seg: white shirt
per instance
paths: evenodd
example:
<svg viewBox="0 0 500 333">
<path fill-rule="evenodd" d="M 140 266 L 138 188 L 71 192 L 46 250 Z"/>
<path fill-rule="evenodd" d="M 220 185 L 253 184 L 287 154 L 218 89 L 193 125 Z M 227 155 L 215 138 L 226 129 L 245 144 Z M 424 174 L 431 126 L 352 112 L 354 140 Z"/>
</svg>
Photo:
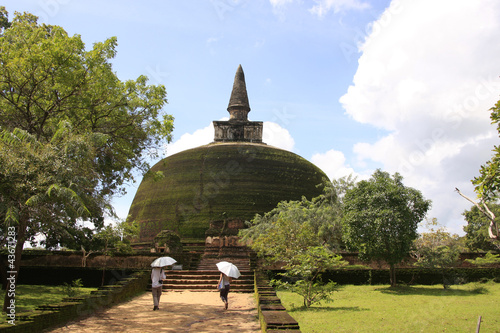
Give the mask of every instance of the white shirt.
<svg viewBox="0 0 500 333">
<path fill-rule="evenodd" d="M 230 282 L 229 277 L 223 274 L 222 273 L 222 277 L 221 284 L 224 285 L 230 285 Z"/>
<path fill-rule="evenodd" d="M 163 269 L 158 267 L 154 267 L 152 270 L 151 276 L 152 284 L 152 288 L 157 288 L 162 286 L 162 284 L 158 282 L 160 281 L 158 280 L 162 280 L 166 278 L 165 273 Z"/>
</svg>

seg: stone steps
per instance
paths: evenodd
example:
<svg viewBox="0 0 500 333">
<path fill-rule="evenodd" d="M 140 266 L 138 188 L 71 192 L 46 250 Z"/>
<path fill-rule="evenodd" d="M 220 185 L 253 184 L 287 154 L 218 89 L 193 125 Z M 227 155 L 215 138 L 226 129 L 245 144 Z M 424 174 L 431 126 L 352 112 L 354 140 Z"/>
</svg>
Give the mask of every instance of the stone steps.
<svg viewBox="0 0 500 333">
<path fill-rule="evenodd" d="M 222 261 L 226 261 L 230 262 L 236 266 L 240 272 L 245 271 L 250 271 L 250 260 L 247 258 L 242 259 L 232 258 L 202 258 L 198 265 L 197 270 L 206 271 L 213 270 L 217 270 L 217 266 L 216 265 L 217 263 Z"/>
<path fill-rule="evenodd" d="M 254 277 L 252 259 L 255 257 L 247 247 L 243 246 L 226 246 L 222 247 L 216 246 L 204 246 L 198 242 L 184 242 L 184 251 L 199 255 L 199 262 L 195 265 L 191 265 L 185 269 L 180 269 L 170 270 L 166 272 L 166 278 L 163 283 L 163 290 L 168 291 L 217 291 L 216 286 L 220 277 L 220 273 L 217 268 L 216 263 L 223 261 L 227 261 L 232 263 L 237 266 L 242 275 L 237 279 L 233 279 L 231 283 L 231 291 L 236 292 L 254 292 Z"/>
<path fill-rule="evenodd" d="M 166 278 L 163 283 L 163 289 L 166 291 L 179 291 L 183 290 L 198 291 L 217 291 L 216 286 L 220 276 L 220 272 L 215 270 L 175 270 L 175 271 L 166 271 Z M 241 271 L 241 276 L 237 279 L 233 279 L 231 283 L 231 291 L 238 292 L 254 292 L 254 279 L 253 272 L 247 271 Z"/>
</svg>

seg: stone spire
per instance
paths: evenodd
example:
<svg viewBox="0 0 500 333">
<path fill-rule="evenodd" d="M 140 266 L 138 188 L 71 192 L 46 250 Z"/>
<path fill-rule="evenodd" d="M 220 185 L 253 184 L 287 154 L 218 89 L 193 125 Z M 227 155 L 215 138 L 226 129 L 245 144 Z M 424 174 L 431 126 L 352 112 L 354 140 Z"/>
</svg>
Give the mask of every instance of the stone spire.
<svg viewBox="0 0 500 333">
<path fill-rule="evenodd" d="M 263 125 L 263 121 L 249 121 L 247 116 L 250 110 L 247 93 L 244 75 L 241 65 L 239 65 L 235 77 L 232 91 L 228 107 L 227 109 L 230 114 L 230 118 L 229 121 L 213 121 L 215 134 L 214 135 L 214 142 L 246 142 L 266 144 L 262 142 Z"/>
<path fill-rule="evenodd" d="M 230 121 L 248 121 L 248 113 L 250 109 L 246 87 L 245 79 L 243 70 L 240 64 L 235 75 L 232 92 L 227 110 L 230 114 Z"/>
</svg>

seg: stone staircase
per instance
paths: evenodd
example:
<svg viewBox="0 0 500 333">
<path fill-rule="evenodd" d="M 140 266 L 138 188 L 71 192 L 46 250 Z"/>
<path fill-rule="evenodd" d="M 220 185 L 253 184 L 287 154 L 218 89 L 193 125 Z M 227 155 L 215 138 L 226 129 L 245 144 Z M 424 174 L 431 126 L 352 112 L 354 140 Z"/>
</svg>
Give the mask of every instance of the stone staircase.
<svg viewBox="0 0 500 333">
<path fill-rule="evenodd" d="M 206 246 L 199 262 L 196 268 L 191 267 L 187 270 L 170 270 L 166 272 L 166 278 L 163 283 L 163 291 L 217 291 L 216 287 L 220 274 L 215 263 L 222 261 L 227 261 L 232 263 L 237 266 L 242 275 L 237 279 L 233 279 L 231 285 L 231 292 L 245 292 L 250 293 L 254 292 L 254 278 L 255 256 L 246 246 L 230 246 L 220 247 Z"/>
</svg>

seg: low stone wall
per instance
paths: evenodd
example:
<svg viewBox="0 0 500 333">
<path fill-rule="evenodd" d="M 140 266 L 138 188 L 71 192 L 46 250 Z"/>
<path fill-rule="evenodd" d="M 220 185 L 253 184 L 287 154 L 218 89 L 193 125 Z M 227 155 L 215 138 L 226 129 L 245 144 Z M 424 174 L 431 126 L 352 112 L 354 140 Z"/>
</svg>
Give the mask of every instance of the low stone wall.
<svg viewBox="0 0 500 333">
<path fill-rule="evenodd" d="M 92 253 L 84 260 L 82 251 L 54 251 L 34 250 L 36 251 L 25 250 L 22 255 L 21 266 L 40 266 L 63 267 L 81 267 L 115 269 L 151 269 L 150 264 L 155 258 L 166 255 L 174 257 L 178 262 L 188 268 L 193 256 L 189 253 L 172 254 L 158 253 L 144 253 L 129 255 L 122 254 L 108 255 L 106 256 L 101 253 Z"/>
<path fill-rule="evenodd" d="M 90 295 L 79 298 L 66 298 L 60 303 L 46 305 L 38 307 L 35 311 L 27 313 L 21 313 L 16 315 L 15 325 L 6 324 L 0 327 L 0 332 L 40 332 L 45 329 L 59 325 L 83 316 L 89 315 L 100 309 L 105 308 L 124 301 L 146 290 L 149 280 L 149 270 L 135 273 L 129 277 L 122 279 L 115 284 L 101 287 Z"/>
<path fill-rule="evenodd" d="M 287 313 L 285 307 L 281 304 L 281 300 L 277 296 L 275 290 L 269 286 L 269 281 L 265 273 L 256 270 L 255 275 L 255 291 L 259 317 L 261 324 L 261 330 L 264 332 L 301 332 L 298 322 L 291 316 Z"/>
</svg>

